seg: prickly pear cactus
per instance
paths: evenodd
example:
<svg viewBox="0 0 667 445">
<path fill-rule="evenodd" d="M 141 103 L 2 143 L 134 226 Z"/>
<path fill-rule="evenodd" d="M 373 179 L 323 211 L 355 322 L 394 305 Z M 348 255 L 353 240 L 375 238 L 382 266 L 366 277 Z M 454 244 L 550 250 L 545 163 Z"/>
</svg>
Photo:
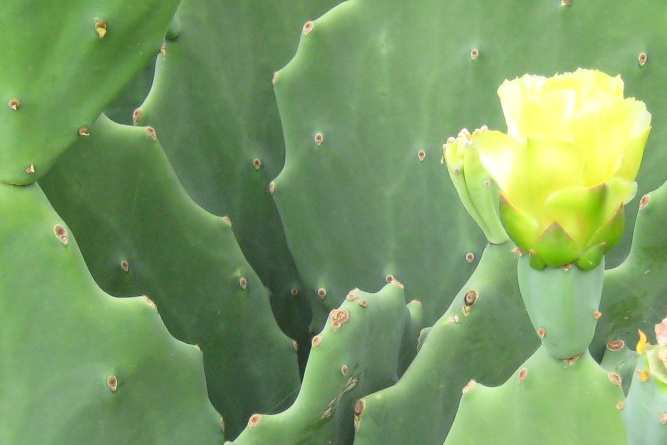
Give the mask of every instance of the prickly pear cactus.
<svg viewBox="0 0 667 445">
<path fill-rule="evenodd" d="M 440 146 L 463 127 L 504 128 L 495 89 L 503 81 L 526 73 L 549 74 L 591 66 L 623 77 L 627 95 L 641 97 L 653 114 L 653 130 L 639 179 L 639 196 L 661 184 L 665 175 L 652 166 L 662 164 L 665 152 L 657 149 L 665 138 L 665 108 L 655 95 L 667 72 L 657 61 L 663 53 L 665 5 L 649 2 L 517 2 L 388 2 L 352 0 L 304 26 L 297 55 L 276 77 L 275 85 L 287 146 L 286 166 L 271 186 L 297 265 L 303 277 L 325 297 L 342 294 L 334 289 L 359 285 L 369 290 L 381 285 L 385 275 L 391 274 L 406 284 L 406 296 L 422 300 L 428 325 L 437 320 L 460 288 L 465 295 L 464 279 L 477 265 L 483 246 L 478 230 L 464 213 L 440 163 Z M 427 398 L 450 401 L 450 405 L 436 404 L 442 411 L 428 409 L 434 406 L 403 388 L 416 370 L 433 335 L 434 326 L 410 369 L 396 385 L 377 393 L 377 425 L 362 422 L 356 440 L 410 442 L 418 430 L 423 443 L 442 443 L 456 408 L 460 388 L 450 387 L 444 374 L 471 377 L 488 363 L 497 345 L 489 337 L 481 341 L 489 353 L 464 370 L 452 359 L 450 372 L 443 370 L 443 384 Z M 592 349 L 599 358 L 606 343 L 624 336 L 627 326 L 641 319 L 650 306 L 642 306 L 639 295 L 620 288 L 629 282 L 615 284 L 617 306 L 610 312 L 603 297 L 598 335 Z M 608 268 L 619 264 L 627 253 L 637 203 L 626 208 L 626 237 L 607 259 Z M 519 361 L 487 377 L 484 383 L 501 384 L 532 351 L 528 345 Z M 504 330 L 526 314 L 504 312 L 494 329 Z M 616 32 L 628 23 L 642 23 L 642 28 L 631 35 Z M 450 348 L 456 343 L 452 337 L 443 337 L 440 343 Z M 373 412 L 372 394 L 361 418 Z M 664 301 L 657 291 L 649 297 Z M 410 410 L 408 400 L 420 400 Z"/>
<path fill-rule="evenodd" d="M 0 114 L 0 253 L 0 324 L 8 359 L 0 363 L 0 400 L 0 443 L 221 443 L 224 416 L 227 439 L 242 443 L 482 443 L 511 431 L 520 442 L 562 443 L 564 430 L 574 442 L 624 443 L 627 426 L 621 424 L 623 392 L 637 356 L 618 345 L 635 342 L 637 328 L 651 330 L 666 306 L 664 269 L 665 186 L 626 208 L 626 238 L 608 259 L 598 324 L 590 352 L 569 363 L 548 356 L 520 300 L 512 242 L 490 244 L 461 205 L 442 160 L 442 145 L 463 127 L 503 127 L 495 90 L 502 81 L 527 73 L 546 74 L 593 67 L 624 78 L 627 94 L 646 100 L 654 126 L 639 180 L 639 198 L 663 183 L 667 113 L 658 93 L 667 75 L 664 20 L 667 5 L 649 0 L 527 1 L 349 0 L 317 18 L 337 2 L 184 1 L 174 21 L 175 1 L 70 2 L 65 6 L 35 5 L 25 0 L 10 0 L 0 11 L 0 95 L 8 106 Z M 98 115 L 135 73 L 156 53 L 158 60 L 151 94 L 132 116 L 139 128 L 121 127 Z M 97 285 L 87 273 L 72 237 L 76 235 Z M 569 424 L 561 413 L 567 409 L 585 420 Z M 304 363 L 314 345 L 301 383 L 296 354 Z M 540 420 L 545 413 L 558 421 L 551 426 Z M 606 349 L 605 370 L 596 364 Z M 280 114 L 275 112 L 272 81 Z"/>
</svg>

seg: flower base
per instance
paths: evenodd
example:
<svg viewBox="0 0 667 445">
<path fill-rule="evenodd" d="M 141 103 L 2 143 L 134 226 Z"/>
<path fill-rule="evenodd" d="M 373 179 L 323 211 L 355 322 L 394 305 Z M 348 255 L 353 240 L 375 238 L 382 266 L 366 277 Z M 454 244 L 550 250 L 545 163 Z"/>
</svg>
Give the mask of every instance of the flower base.
<svg viewBox="0 0 667 445">
<path fill-rule="evenodd" d="M 520 291 L 530 319 L 545 348 L 552 357 L 559 359 L 567 359 L 579 356 L 587 350 L 593 338 L 598 318 L 602 314 L 598 313 L 603 283 L 604 260 L 592 271 L 583 271 L 574 266 L 567 268 L 547 268 L 539 271 L 530 267 L 528 255 L 524 255 L 518 261 L 518 274 Z"/>
</svg>

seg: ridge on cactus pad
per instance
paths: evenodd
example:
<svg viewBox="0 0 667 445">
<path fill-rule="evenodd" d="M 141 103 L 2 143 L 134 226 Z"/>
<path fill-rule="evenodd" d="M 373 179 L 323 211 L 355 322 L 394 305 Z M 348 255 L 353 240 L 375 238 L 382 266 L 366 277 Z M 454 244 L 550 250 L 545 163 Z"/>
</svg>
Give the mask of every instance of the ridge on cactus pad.
<svg viewBox="0 0 667 445">
<path fill-rule="evenodd" d="M 40 182 L 53 204 L 79 237 L 81 247 L 93 275 L 102 288 L 116 296 L 147 294 L 156 303 L 171 334 L 182 341 L 199 344 L 203 352 L 209 396 L 225 419 L 228 437 L 235 437 L 242 429 L 250 415 L 258 410 L 275 411 L 287 406 L 295 396 L 300 384 L 294 344 L 280 331 L 273 317 L 266 290 L 243 256 L 228 224 L 197 206 L 184 192 L 162 150 L 158 133 L 147 127 L 120 126 L 102 115 L 94 125 L 90 137 L 78 142 L 65 153 L 56 167 Z"/>
</svg>

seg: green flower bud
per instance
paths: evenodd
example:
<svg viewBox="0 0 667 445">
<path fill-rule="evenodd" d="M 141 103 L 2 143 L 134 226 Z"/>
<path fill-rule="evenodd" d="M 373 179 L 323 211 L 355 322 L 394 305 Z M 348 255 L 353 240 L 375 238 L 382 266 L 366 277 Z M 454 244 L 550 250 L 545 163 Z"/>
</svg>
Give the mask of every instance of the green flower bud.
<svg viewBox="0 0 667 445">
<path fill-rule="evenodd" d="M 483 231 L 490 243 L 501 244 L 509 239 L 500 221 L 498 210 L 499 190 L 482 164 L 478 152 L 473 143 L 474 136 L 489 130 L 485 127 L 476 130 L 471 134 L 464 128 L 456 138 L 451 137 L 443 147 L 443 154 L 450 176 L 459 196 L 467 211 Z"/>
</svg>

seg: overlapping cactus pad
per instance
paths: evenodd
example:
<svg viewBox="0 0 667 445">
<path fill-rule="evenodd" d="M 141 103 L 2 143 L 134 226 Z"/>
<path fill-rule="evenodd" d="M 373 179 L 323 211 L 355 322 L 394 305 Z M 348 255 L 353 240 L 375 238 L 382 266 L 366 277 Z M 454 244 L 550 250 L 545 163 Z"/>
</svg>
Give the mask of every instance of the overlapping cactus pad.
<svg viewBox="0 0 667 445">
<path fill-rule="evenodd" d="M 98 443 L 103 444 L 136 443 L 192 444 L 219 443 L 222 438 L 221 418 L 208 401 L 201 352 L 194 346 L 179 342 L 168 333 L 153 302 L 146 297 L 118 299 L 105 294 L 92 279 L 69 229 L 54 211 L 37 184 L 25 187 L 0 186 L 0 215 L 12 215 L 0 222 L 0 301 L 2 352 L 0 363 L 0 442 L 8 444 L 57 443 Z"/>
<path fill-rule="evenodd" d="M 667 77 L 667 3 L 653 0 L 286 0 L 133 0 L 47 2 L 5 0 L 0 13 L 0 444 L 223 444 L 405 444 L 660 443 L 667 420 L 662 389 L 643 356 L 627 348 L 663 318 L 667 302 L 667 174 L 667 107 L 662 94 Z M 536 292 L 528 306 L 517 281 L 517 260 L 523 252 L 505 237 L 499 223 L 485 235 L 461 204 L 444 161 L 443 146 L 454 135 L 464 151 L 473 128 L 506 129 L 496 90 L 502 82 L 528 73 L 549 76 L 579 68 L 597 69 L 624 79 L 626 95 L 645 102 L 653 117 L 636 199 L 625 207 L 625 238 L 606 256 L 601 305 L 597 306 L 600 279 L 586 292 L 596 297 L 589 307 L 543 304 L 545 272 L 529 285 Z M 134 127 L 117 124 L 101 113 L 111 103 L 137 102 L 137 92 L 121 93 L 125 85 L 155 57 L 155 78 L 144 102 L 133 113 Z M 457 183 L 472 206 L 487 205 L 485 216 L 496 215 L 496 188 L 479 164 Z M 549 316 L 533 326 L 525 308 L 532 305 Z M 552 340 L 565 342 L 563 357 L 550 357 Z M 583 290 L 571 285 L 570 297 Z"/>
<path fill-rule="evenodd" d="M 60 163 L 41 181 L 49 197 L 76 233 L 86 234 L 82 248 L 100 285 L 115 296 L 146 294 L 156 303 L 171 333 L 182 341 L 199 344 L 203 351 L 209 394 L 215 406 L 224 416 L 229 432 L 234 435 L 255 410 L 279 410 L 289 404 L 299 387 L 296 355 L 291 341 L 281 333 L 273 318 L 266 290 L 242 255 L 230 227 L 223 218 L 212 215 L 195 205 L 182 190 L 169 164 L 153 129 L 118 125 L 102 116 L 92 128 L 94 133 L 76 144 L 64 155 Z"/>
</svg>

